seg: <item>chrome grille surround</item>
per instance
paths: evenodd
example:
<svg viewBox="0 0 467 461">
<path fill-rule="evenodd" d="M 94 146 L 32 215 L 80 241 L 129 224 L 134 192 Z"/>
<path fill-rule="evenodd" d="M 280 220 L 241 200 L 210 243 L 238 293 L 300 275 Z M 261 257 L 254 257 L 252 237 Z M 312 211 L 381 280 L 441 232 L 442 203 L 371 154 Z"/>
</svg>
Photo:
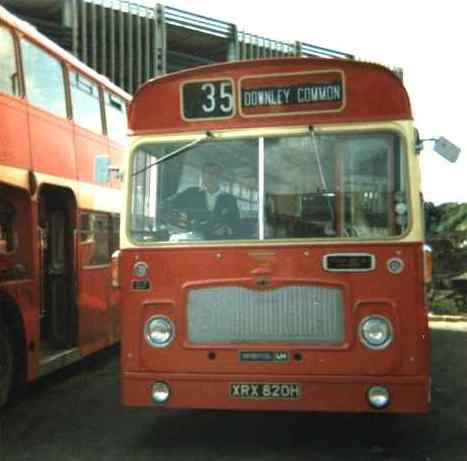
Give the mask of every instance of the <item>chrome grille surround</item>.
<svg viewBox="0 0 467 461">
<path fill-rule="evenodd" d="M 270 343 L 339 344 L 344 341 L 344 307 L 341 289 L 332 287 L 317 285 L 288 285 L 283 287 L 267 290 L 254 290 L 239 286 L 222 286 L 192 289 L 188 292 L 187 312 L 188 342 L 193 343 Z"/>
</svg>

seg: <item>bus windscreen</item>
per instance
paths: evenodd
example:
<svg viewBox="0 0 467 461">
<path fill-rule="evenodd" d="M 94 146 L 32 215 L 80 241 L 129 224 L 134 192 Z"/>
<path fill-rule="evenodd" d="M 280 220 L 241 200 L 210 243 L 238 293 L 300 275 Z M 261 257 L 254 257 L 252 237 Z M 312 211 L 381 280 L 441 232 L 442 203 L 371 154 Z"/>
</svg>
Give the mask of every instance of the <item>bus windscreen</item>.
<svg viewBox="0 0 467 461">
<path fill-rule="evenodd" d="M 345 238 L 382 239 L 402 235 L 409 228 L 409 214 L 405 158 L 399 135 L 391 132 L 368 132 L 351 134 L 347 133 L 288 135 L 261 137 L 220 138 L 193 146 L 190 150 L 150 168 L 159 159 L 182 147 L 186 142 L 168 143 L 150 141 L 137 146 L 133 152 L 131 167 L 129 236 L 132 241 L 150 243 L 169 243 L 238 240 L 287 240 L 325 238 Z M 210 210 L 210 203 L 215 203 L 219 209 Z M 220 196 L 222 200 L 213 200 L 211 196 Z"/>
</svg>

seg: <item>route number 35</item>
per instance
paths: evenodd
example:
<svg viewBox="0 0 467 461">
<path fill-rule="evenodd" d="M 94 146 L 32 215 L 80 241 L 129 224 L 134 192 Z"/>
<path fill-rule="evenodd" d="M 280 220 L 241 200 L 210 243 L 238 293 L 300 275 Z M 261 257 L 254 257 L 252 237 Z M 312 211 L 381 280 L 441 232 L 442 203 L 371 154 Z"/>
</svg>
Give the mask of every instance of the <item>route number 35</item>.
<svg viewBox="0 0 467 461">
<path fill-rule="evenodd" d="M 230 82 L 221 82 L 217 85 L 211 82 L 202 84 L 201 89 L 203 93 L 204 99 L 207 102 L 202 105 L 203 112 L 208 113 L 214 112 L 218 109 L 224 114 L 231 114 L 233 109 L 233 102 L 232 87 Z"/>
<path fill-rule="evenodd" d="M 185 117 L 189 119 L 206 118 L 218 118 L 231 116 L 234 111 L 234 98 L 231 80 L 217 80 L 215 81 L 191 82 L 184 85 L 183 90 L 183 110 Z"/>
</svg>

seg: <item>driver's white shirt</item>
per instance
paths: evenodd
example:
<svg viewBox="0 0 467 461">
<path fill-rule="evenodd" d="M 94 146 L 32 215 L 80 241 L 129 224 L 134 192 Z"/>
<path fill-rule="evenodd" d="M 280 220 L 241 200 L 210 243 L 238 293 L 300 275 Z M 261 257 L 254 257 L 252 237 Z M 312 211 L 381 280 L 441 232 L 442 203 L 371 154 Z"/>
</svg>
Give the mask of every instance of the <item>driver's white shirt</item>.
<svg viewBox="0 0 467 461">
<path fill-rule="evenodd" d="M 216 192 L 212 193 L 209 193 L 206 189 L 206 197 L 207 207 L 210 212 L 212 212 L 214 210 L 217 198 L 222 192 L 223 191 L 219 188 Z"/>
</svg>

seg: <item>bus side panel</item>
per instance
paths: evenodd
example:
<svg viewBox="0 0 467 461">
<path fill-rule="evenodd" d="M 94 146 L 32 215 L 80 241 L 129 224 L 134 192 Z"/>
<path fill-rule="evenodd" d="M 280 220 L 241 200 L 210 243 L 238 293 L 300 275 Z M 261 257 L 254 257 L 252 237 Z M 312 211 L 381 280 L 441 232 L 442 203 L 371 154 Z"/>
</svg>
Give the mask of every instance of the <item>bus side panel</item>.
<svg viewBox="0 0 467 461">
<path fill-rule="evenodd" d="M 7 276 L 5 280 L 0 283 L 0 291 L 10 300 L 11 308 L 17 309 L 17 313 L 21 321 L 22 332 L 24 336 L 23 346 L 27 357 L 27 367 L 25 375 L 27 381 L 31 381 L 37 376 L 40 341 L 40 299 L 38 255 L 39 249 L 36 237 L 37 233 L 37 203 L 32 201 L 28 192 L 20 188 L 8 187 L 4 191 L 15 210 L 15 232 L 17 243 L 16 248 L 12 253 L 0 256 L 0 269 L 7 274 L 13 272 L 14 276 Z"/>
<path fill-rule="evenodd" d="M 29 145 L 28 124 L 26 106 L 22 100 L 4 95 L 0 92 L 0 161 L 2 165 L 6 165 L 27 170 L 31 170 L 31 161 Z"/>
<path fill-rule="evenodd" d="M 120 293 L 118 289 L 111 287 L 110 292 L 110 313 L 112 325 L 112 333 L 113 335 L 112 342 L 116 342 L 120 340 L 121 334 L 121 324 Z"/>
<path fill-rule="evenodd" d="M 70 121 L 50 115 L 45 112 L 30 106 L 29 109 L 29 117 L 33 170 L 43 173 L 66 179 L 76 179 L 76 170 L 75 151 L 73 143 L 72 126 Z"/>
<path fill-rule="evenodd" d="M 119 144 L 109 140 L 109 149 L 110 161 L 112 166 L 117 167 L 122 164 L 122 151 L 123 147 Z M 121 182 L 116 174 L 112 174 L 110 180 L 110 184 L 112 188 L 121 189 Z"/>
<path fill-rule="evenodd" d="M 34 380 L 37 376 L 38 370 L 39 336 L 39 327 L 37 306 L 39 301 L 37 296 L 38 286 L 34 280 L 25 280 L 0 283 L 0 294 L 13 302 L 15 307 L 18 311 L 20 317 L 24 335 L 24 343 L 20 345 L 23 346 L 27 356 L 27 366 L 25 376 L 27 382 Z"/>
<path fill-rule="evenodd" d="M 420 300 L 415 306 L 416 312 L 416 330 L 418 334 L 417 342 L 419 346 L 419 366 L 427 376 L 431 375 L 430 369 L 431 365 L 431 335 L 429 325 L 429 319 L 428 315 L 429 311 L 428 299 L 426 295 L 426 285 L 423 283 L 413 288 L 417 294 L 417 299 Z M 420 278 L 424 277 L 424 259 L 423 244 L 418 249 L 418 260 L 419 264 Z"/>
<path fill-rule="evenodd" d="M 110 301 L 110 270 L 108 266 L 83 268 L 80 270 L 79 279 L 80 290 L 78 299 L 79 309 L 79 344 L 83 354 L 88 354 L 114 342 L 114 325 L 112 307 Z"/>
<path fill-rule="evenodd" d="M 102 135 L 98 135 L 75 125 L 74 130 L 75 140 L 76 158 L 77 176 L 79 181 L 90 183 L 93 183 L 95 179 L 95 160 L 96 156 L 108 156 L 108 144 L 106 139 Z M 108 186 L 108 182 L 100 185 Z"/>
</svg>

